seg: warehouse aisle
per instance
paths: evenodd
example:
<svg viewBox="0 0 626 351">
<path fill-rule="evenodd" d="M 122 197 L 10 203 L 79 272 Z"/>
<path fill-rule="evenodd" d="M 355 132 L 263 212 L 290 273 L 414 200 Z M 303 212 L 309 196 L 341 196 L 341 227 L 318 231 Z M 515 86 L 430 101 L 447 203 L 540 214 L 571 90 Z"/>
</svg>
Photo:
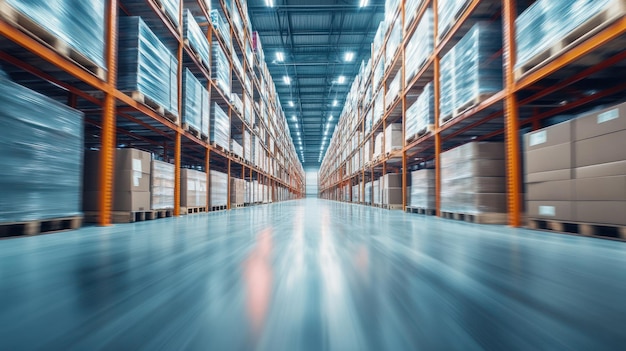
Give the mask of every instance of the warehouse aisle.
<svg viewBox="0 0 626 351">
<path fill-rule="evenodd" d="M 620 349 L 626 342 L 626 303 L 626 248 L 624 243 L 492 226 L 482 226 L 315 199 L 310 199 L 223 212 L 100 228 L 94 227 L 72 232 L 0 241 L 0 350 L 457 350 Z"/>
</svg>

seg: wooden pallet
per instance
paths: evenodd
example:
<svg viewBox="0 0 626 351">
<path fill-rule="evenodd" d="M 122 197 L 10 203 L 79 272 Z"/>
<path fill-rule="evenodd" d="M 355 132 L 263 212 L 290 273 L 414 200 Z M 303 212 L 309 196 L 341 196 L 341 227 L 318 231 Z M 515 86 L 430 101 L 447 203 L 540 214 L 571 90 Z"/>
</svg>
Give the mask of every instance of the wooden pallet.
<svg viewBox="0 0 626 351">
<path fill-rule="evenodd" d="M 436 215 L 436 210 L 434 209 L 429 209 L 417 207 L 411 207 L 407 206 L 406 208 L 406 212 L 409 213 L 420 214 L 433 216 Z"/>
<path fill-rule="evenodd" d="M 178 27 L 175 22 L 177 21 L 177 20 L 171 17 L 170 16 L 170 15 L 166 10 L 164 5 L 161 0 L 154 0 L 154 1 L 159 9 L 171 24 L 174 28 L 178 28 Z"/>
<path fill-rule="evenodd" d="M 66 42 L 55 35 L 23 13 L 4 0 L 0 0 L 0 17 L 13 26 L 43 44 L 47 46 L 63 57 L 73 62 L 82 68 L 88 71 L 101 80 L 106 80 L 106 70 L 98 65 L 88 58 L 82 53 L 73 48 Z"/>
<path fill-rule="evenodd" d="M 227 209 L 227 206 L 225 205 L 221 205 L 223 206 L 214 206 L 210 207 L 210 211 L 212 212 L 217 211 L 222 211 Z"/>
<path fill-rule="evenodd" d="M 573 234 L 588 236 L 626 240 L 626 226 L 591 223 L 566 221 L 539 219 L 529 218 L 527 226 L 528 228 L 538 230 L 544 230 L 562 233 Z"/>
<path fill-rule="evenodd" d="M 188 132 L 194 136 L 199 139 L 204 139 L 206 140 L 206 135 L 204 135 L 205 138 L 203 138 L 203 135 L 199 130 L 185 122 L 183 122 L 182 126 L 184 130 Z"/>
<path fill-rule="evenodd" d="M 539 52 L 526 62 L 514 70 L 514 76 L 516 80 L 544 66 L 556 57 L 561 55 L 586 40 L 592 37 L 626 14 L 626 0 L 613 0 L 606 4 L 605 8 L 547 48 Z"/>
<path fill-rule="evenodd" d="M 184 39 L 184 44 L 185 46 L 189 51 L 196 59 L 204 69 L 208 72 L 210 72 L 210 63 L 206 62 L 205 61 L 195 48 L 190 44 L 189 39 Z"/>
<path fill-rule="evenodd" d="M 17 222 L 0 223 L 0 237 L 20 236 L 29 235 L 35 235 L 45 233 L 60 231 L 77 229 L 81 227 L 83 222 L 83 216 L 73 216 L 71 217 L 67 217 L 29 221 Z"/>
<path fill-rule="evenodd" d="M 231 208 L 233 209 L 242 208 L 244 207 L 244 204 L 231 204 Z"/>
<path fill-rule="evenodd" d="M 410 136 L 406 139 L 408 143 L 410 143 L 414 141 L 428 133 L 434 132 L 435 128 L 434 124 L 428 124 L 428 125 L 418 131 L 414 134 Z"/>
<path fill-rule="evenodd" d="M 111 211 L 111 223 L 132 223 L 141 221 L 152 220 L 158 218 L 156 211 L 150 210 L 144 211 Z M 85 221 L 90 223 L 94 223 L 98 222 L 99 212 L 85 212 Z"/>
<path fill-rule="evenodd" d="M 181 214 L 191 214 L 207 212 L 207 207 L 199 206 L 201 207 L 181 207 Z"/>
<path fill-rule="evenodd" d="M 178 123 L 178 116 L 166 109 L 162 106 L 144 94 L 138 91 L 130 91 L 130 95 L 132 99 L 144 105 L 149 107 L 162 116 L 168 119 L 174 123 Z"/>
<path fill-rule="evenodd" d="M 490 97 L 493 96 L 493 93 L 488 93 L 484 94 L 480 94 L 474 97 L 469 101 L 459 107 L 455 108 L 453 113 L 452 118 L 455 118 L 463 114 L 474 107 L 479 105 L 481 103 Z"/>
<path fill-rule="evenodd" d="M 505 213 L 491 213 L 469 214 L 465 213 L 445 212 L 441 212 L 441 216 L 444 218 L 462 221 L 479 224 L 506 224 L 509 216 Z"/>
<path fill-rule="evenodd" d="M 222 146 L 215 143 L 216 142 L 211 142 L 212 149 L 213 148 L 219 150 L 224 153 L 229 154 L 230 152 L 230 151 L 226 149 Z"/>
<path fill-rule="evenodd" d="M 382 205 L 382 208 L 389 210 L 403 210 L 403 205 L 394 204 L 388 205 L 390 204 L 385 204 L 387 205 Z"/>
</svg>

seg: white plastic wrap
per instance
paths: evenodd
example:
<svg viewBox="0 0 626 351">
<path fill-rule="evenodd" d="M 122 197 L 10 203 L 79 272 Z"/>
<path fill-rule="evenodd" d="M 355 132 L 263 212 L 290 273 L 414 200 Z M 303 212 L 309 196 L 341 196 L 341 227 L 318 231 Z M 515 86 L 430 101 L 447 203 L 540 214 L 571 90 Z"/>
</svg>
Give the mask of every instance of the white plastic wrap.
<svg viewBox="0 0 626 351">
<path fill-rule="evenodd" d="M 202 30 L 196 21 L 192 14 L 190 10 L 186 9 L 184 13 L 184 24 L 183 29 L 184 39 L 187 40 L 190 46 L 200 57 L 204 64 L 208 67 L 210 62 L 210 54 L 209 45 L 206 34 Z"/>
<path fill-rule="evenodd" d="M 227 206 L 228 186 L 228 174 L 213 170 L 210 170 L 210 206 L 213 207 L 223 206 Z"/>
<path fill-rule="evenodd" d="M 226 55 L 224 51 L 218 42 L 213 43 L 211 52 L 212 54 L 212 64 L 211 68 L 212 78 L 216 80 L 218 87 L 221 89 L 225 96 L 230 96 L 231 92 L 230 68 L 230 64 Z"/>
<path fill-rule="evenodd" d="M 433 52 L 434 43 L 433 32 L 433 12 L 429 7 L 425 12 L 418 25 L 415 31 L 407 43 L 405 54 L 405 81 L 407 84 L 424 65 Z M 408 2 L 413 3 L 413 0 Z M 416 3 L 420 1 L 414 1 Z"/>
<path fill-rule="evenodd" d="M 377 181 L 372 182 L 372 193 L 373 203 L 376 204 L 382 204 L 381 193 L 380 180 L 375 180 Z"/>
<path fill-rule="evenodd" d="M 410 179 L 410 186 L 408 189 L 408 201 L 407 205 L 415 208 L 430 209 L 435 209 L 435 169 L 423 169 L 411 172 Z"/>
<path fill-rule="evenodd" d="M 384 102 L 384 94 L 382 91 L 377 94 L 374 104 L 372 126 L 376 125 L 382 118 L 384 114 L 385 109 Z"/>
<path fill-rule="evenodd" d="M 425 0 L 408 0 L 404 2 L 405 10 L 405 15 L 404 24 L 405 30 L 409 28 L 412 24 L 419 10 L 423 4 Z"/>
<path fill-rule="evenodd" d="M 403 26 L 400 20 L 394 22 L 390 30 L 391 30 L 390 35 L 387 41 L 385 49 L 385 65 L 384 70 L 387 71 L 391 68 L 391 64 L 393 63 L 393 59 L 398 50 L 403 39 Z"/>
<path fill-rule="evenodd" d="M 382 133 L 378 133 L 375 138 L 373 155 L 373 159 L 375 159 L 382 154 L 383 150 L 383 140 L 384 134 Z"/>
<path fill-rule="evenodd" d="M 386 126 L 385 133 L 385 146 L 383 151 L 386 153 L 396 150 L 402 149 L 403 145 L 402 134 L 402 123 L 393 123 L 395 124 L 390 124 Z"/>
<path fill-rule="evenodd" d="M 183 103 L 182 118 L 183 122 L 190 126 L 195 130 L 202 131 L 202 118 L 203 110 L 202 112 L 203 87 L 196 77 L 192 73 L 189 69 L 185 68 L 183 86 Z"/>
<path fill-rule="evenodd" d="M 207 194 L 207 180 L 206 173 L 197 170 L 187 169 L 181 169 L 181 206 L 186 207 L 202 207 L 206 206 Z"/>
<path fill-rule="evenodd" d="M 151 176 L 151 207 L 153 210 L 164 209 L 170 209 L 174 207 L 174 176 L 175 170 L 174 165 L 162 161 L 154 160 L 152 161 Z"/>
<path fill-rule="evenodd" d="M 230 121 L 228 116 L 221 108 L 217 103 L 214 103 L 213 108 L 211 111 L 211 116 L 210 123 L 211 121 L 210 134 L 210 141 L 222 147 L 226 150 L 228 150 L 230 145 Z"/>
<path fill-rule="evenodd" d="M 243 146 L 241 145 L 236 141 L 232 139 L 231 140 L 231 144 L 230 151 L 236 155 L 240 157 L 243 157 Z"/>
<path fill-rule="evenodd" d="M 49 98 L 10 81 L 5 76 L 0 76 L 0 151 L 0 218 L 0 222 L 14 222 L 74 216 L 81 215 L 81 201 L 83 142 L 83 114 Z"/>
<path fill-rule="evenodd" d="M 214 27 L 225 42 L 227 46 L 231 46 L 231 41 L 230 28 L 228 22 L 224 20 L 224 19 L 218 10 L 215 9 L 210 12 L 211 21 Z"/>
<path fill-rule="evenodd" d="M 405 134 L 407 141 L 418 134 L 420 135 L 424 133 L 428 130 L 429 126 L 434 124 L 434 92 L 433 83 L 429 82 L 425 87 L 423 91 L 418 98 L 406 111 L 406 122 L 405 120 L 406 130 Z"/>
<path fill-rule="evenodd" d="M 466 6 L 469 0 L 438 0 L 438 17 L 439 21 L 438 28 L 438 35 L 440 39 L 447 33 L 454 23 L 454 20 L 459 14 Z"/>
<path fill-rule="evenodd" d="M 230 195 L 231 201 L 231 206 L 242 205 L 244 204 L 245 200 L 246 183 L 245 180 L 237 178 L 231 178 L 231 184 L 230 182 L 231 191 Z"/>
<path fill-rule="evenodd" d="M 385 110 L 389 109 L 394 101 L 396 101 L 400 94 L 402 82 L 402 71 L 400 70 L 389 85 L 386 95 L 385 100 Z"/>
</svg>

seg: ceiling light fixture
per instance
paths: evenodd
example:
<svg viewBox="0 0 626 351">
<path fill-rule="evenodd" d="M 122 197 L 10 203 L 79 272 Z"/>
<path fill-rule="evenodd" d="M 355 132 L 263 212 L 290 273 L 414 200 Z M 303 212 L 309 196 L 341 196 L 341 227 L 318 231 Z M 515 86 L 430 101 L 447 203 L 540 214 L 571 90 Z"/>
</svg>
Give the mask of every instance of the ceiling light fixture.
<svg viewBox="0 0 626 351">
<path fill-rule="evenodd" d="M 344 57 L 344 61 L 349 62 L 351 62 L 354 58 L 354 53 L 352 52 L 346 52 Z"/>
<path fill-rule="evenodd" d="M 294 105 L 293 101 L 289 101 L 289 105 L 290 107 L 294 107 Z"/>
<path fill-rule="evenodd" d="M 297 116 L 296 115 L 292 115 L 292 119 L 293 121 L 297 121 Z"/>
<path fill-rule="evenodd" d="M 345 82 L 345 76 L 342 75 L 338 77 L 338 84 L 344 84 Z"/>
<path fill-rule="evenodd" d="M 283 76 L 283 80 L 285 84 L 290 85 L 291 81 L 289 76 Z"/>
<path fill-rule="evenodd" d="M 332 121 L 333 119 L 333 115 L 330 115 L 329 117 L 329 121 Z"/>
<path fill-rule="evenodd" d="M 265 2 L 266 6 L 271 7 L 275 6 L 274 5 L 274 1 L 272 0 L 265 0 Z M 361 4 L 362 3 L 365 1 L 367 2 L 368 0 L 361 0 Z"/>
<path fill-rule="evenodd" d="M 360 7 L 365 7 L 369 4 L 369 0 L 360 0 L 359 8 Z M 266 0 L 266 4 L 267 2 L 269 0 Z"/>
<path fill-rule="evenodd" d="M 277 52 L 276 55 L 276 60 L 279 62 L 283 62 L 284 60 L 284 53 L 282 52 Z"/>
<path fill-rule="evenodd" d="M 334 107 L 338 105 L 338 101 L 336 100 L 334 100 L 332 106 Z"/>
</svg>

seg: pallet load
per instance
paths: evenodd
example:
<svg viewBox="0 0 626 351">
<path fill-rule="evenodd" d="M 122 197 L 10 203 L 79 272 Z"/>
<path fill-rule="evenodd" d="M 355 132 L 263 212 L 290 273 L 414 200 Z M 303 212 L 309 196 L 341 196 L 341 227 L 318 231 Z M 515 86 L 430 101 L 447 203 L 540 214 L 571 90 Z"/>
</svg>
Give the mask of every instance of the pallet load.
<svg viewBox="0 0 626 351">
<path fill-rule="evenodd" d="M 219 209 L 223 209 L 227 206 L 228 198 L 228 174 L 213 170 L 210 170 L 210 192 L 210 205 L 213 210 Z"/>
<path fill-rule="evenodd" d="M 410 177 L 410 187 L 407 188 L 407 205 L 413 209 L 418 209 L 422 211 L 419 213 L 431 214 L 435 207 L 435 169 L 422 169 L 411 172 Z"/>
<path fill-rule="evenodd" d="M 364 193 L 364 202 L 367 204 L 372 204 L 372 190 L 373 186 L 372 182 L 367 182 L 366 184 L 365 182 Z"/>
<path fill-rule="evenodd" d="M 100 68 L 105 68 L 105 60 L 104 56 L 105 46 L 105 0 L 57 0 L 39 1 L 5 0 L 3 6 L 4 17 L 33 33 L 42 33 L 40 38 L 49 44 L 62 55 L 76 59 L 78 53 L 78 64 L 90 63 Z M 104 79 L 103 73 L 95 72 Z"/>
<path fill-rule="evenodd" d="M 403 145 L 403 141 L 402 139 L 403 135 L 402 128 L 402 123 L 393 123 L 395 124 L 390 124 L 386 126 L 385 133 L 385 137 L 384 135 L 385 143 L 384 152 L 387 153 L 398 150 L 402 149 Z"/>
<path fill-rule="evenodd" d="M 252 183 L 249 181 L 245 181 L 245 191 L 244 204 L 246 205 L 250 205 L 248 204 L 252 203 Z"/>
<path fill-rule="evenodd" d="M 250 132 L 246 129 L 243 134 L 244 138 L 243 142 L 244 148 L 244 158 L 245 160 L 251 162 L 252 160 L 252 156 L 251 158 L 252 152 L 252 141 Z"/>
<path fill-rule="evenodd" d="M 246 192 L 246 184 L 245 180 L 237 178 L 232 178 L 231 176 L 230 185 L 231 189 L 230 193 L 230 197 L 231 207 L 235 208 L 243 206 L 245 201 L 246 195 L 245 190 Z"/>
<path fill-rule="evenodd" d="M 532 69 L 556 56 L 562 51 L 582 37 L 587 37 L 598 29 L 604 27 L 614 20 L 622 18 L 626 10 L 626 4 L 621 0 L 538 0 L 518 16 L 515 22 L 516 44 L 517 52 L 515 76 L 518 78 Z"/>
<path fill-rule="evenodd" d="M 197 78 L 193 75 L 189 69 L 185 68 L 183 86 L 183 102 L 182 119 L 184 129 L 195 133 L 198 138 L 208 135 L 209 125 L 208 126 L 209 120 L 208 99 L 209 99 L 207 90 L 202 85 Z"/>
<path fill-rule="evenodd" d="M 220 107 L 218 103 L 214 103 L 211 110 L 210 119 L 210 127 L 209 132 L 210 136 L 209 138 L 211 143 L 213 143 L 221 147 L 225 150 L 230 150 L 230 121 L 227 113 Z"/>
<path fill-rule="evenodd" d="M 466 6 L 469 0 L 439 0 L 437 5 L 438 17 L 438 38 L 440 39 L 444 37 L 453 25 L 455 20 L 463 10 Z"/>
<path fill-rule="evenodd" d="M 141 150 L 128 148 L 115 150 L 114 176 L 112 200 L 113 222 L 133 222 L 137 220 L 146 219 L 145 212 L 151 211 L 151 168 L 152 154 Z M 100 169 L 100 151 L 86 150 L 84 157 L 83 198 L 83 209 L 87 215 L 86 221 L 96 221 L 99 209 L 100 185 L 99 181 Z M 138 217 L 134 213 L 144 213 Z"/>
<path fill-rule="evenodd" d="M 231 140 L 230 147 L 230 151 L 235 155 L 242 158 L 243 156 L 243 148 L 236 140 L 232 139 Z"/>
<path fill-rule="evenodd" d="M 381 188 L 381 196 L 382 204 L 387 206 L 390 209 L 401 209 L 403 203 L 402 184 L 402 174 L 393 174 L 389 173 L 380 178 Z"/>
<path fill-rule="evenodd" d="M 172 119 L 176 120 L 178 115 L 178 88 L 177 77 L 178 63 L 176 59 L 145 23 L 140 17 L 120 17 L 119 22 L 119 32 L 120 30 L 118 57 L 118 88 L 123 91 L 131 92 L 134 99 L 151 107 L 161 114 Z"/>
<path fill-rule="evenodd" d="M 151 169 L 151 180 L 150 184 L 151 204 L 151 209 L 153 210 L 174 209 L 174 198 L 175 170 L 174 165 L 166 162 L 156 160 L 152 160 Z"/>
<path fill-rule="evenodd" d="M 398 98 L 400 93 L 401 88 L 402 72 L 398 71 L 391 83 L 389 84 L 385 98 L 385 110 L 387 111 Z"/>
<path fill-rule="evenodd" d="M 433 14 L 432 9 L 428 8 L 421 19 L 415 31 L 407 43 L 405 55 L 408 58 L 405 62 L 405 84 L 408 84 L 410 81 L 425 64 L 433 50 L 434 43 L 433 36 Z M 420 2 L 416 0 L 408 2 L 414 4 Z"/>
<path fill-rule="evenodd" d="M 377 205 L 381 205 L 382 203 L 381 195 L 380 178 L 372 182 L 372 199 L 373 204 Z"/>
<path fill-rule="evenodd" d="M 181 186 L 180 205 L 190 210 L 194 208 L 206 208 L 207 196 L 207 177 L 205 172 L 190 169 L 182 168 L 180 173 L 181 181 Z"/>
<path fill-rule="evenodd" d="M 358 203 L 359 201 L 360 186 L 357 184 L 352 187 L 352 197 L 351 201 L 354 203 Z"/>
<path fill-rule="evenodd" d="M 390 69 L 393 62 L 393 59 L 398 50 L 403 39 L 403 27 L 401 21 L 396 21 L 391 24 L 392 26 L 389 31 L 389 35 L 386 43 L 385 52 L 385 64 L 384 69 L 386 73 Z"/>
<path fill-rule="evenodd" d="M 229 97 L 231 93 L 230 67 L 230 63 L 227 56 L 219 42 L 214 42 L 211 51 L 212 55 L 211 68 L 212 79 L 214 79 L 217 85 L 224 95 L 225 97 Z"/>
<path fill-rule="evenodd" d="M 383 143 L 383 139 L 384 135 L 383 133 L 379 133 L 375 135 L 373 151 L 372 160 L 376 160 L 378 157 L 382 155 Z"/>
<path fill-rule="evenodd" d="M 0 194 L 0 236 L 7 235 L 36 234 L 41 231 L 40 222 L 33 222 L 33 227 L 23 232 L 11 232 L 10 228 L 4 228 L 7 222 L 39 221 L 56 218 L 77 217 L 78 221 L 75 226 L 59 229 L 73 229 L 80 226 L 81 209 L 80 205 L 83 144 L 83 114 L 75 110 L 0 76 L 0 99 L 2 107 L 0 114 Z"/>
<path fill-rule="evenodd" d="M 447 218 L 461 219 L 478 223 L 505 223 L 507 218 L 505 165 L 504 154 L 504 144 L 499 142 L 471 142 L 441 154 L 441 210 Z"/>
<path fill-rule="evenodd" d="M 198 57 L 199 60 L 208 68 L 210 64 L 210 56 L 209 43 L 206 35 L 196 21 L 189 9 L 184 10 L 183 22 L 183 33 L 185 42 Z"/>
<path fill-rule="evenodd" d="M 219 11 L 213 8 L 210 13 L 211 21 L 214 27 L 223 39 L 227 46 L 231 46 L 231 37 L 229 24 L 223 18 Z"/>
<path fill-rule="evenodd" d="M 432 81 L 426 85 L 426 86 L 415 102 L 407 109 L 405 122 L 406 128 L 405 135 L 407 141 L 414 139 L 415 137 L 423 135 L 432 130 L 434 125 L 434 94 Z"/>
<path fill-rule="evenodd" d="M 503 83 L 502 60 L 502 55 L 498 53 L 502 47 L 502 31 L 498 23 L 486 22 L 477 22 L 470 30 L 441 60 L 441 72 L 440 81 L 441 85 L 440 118 L 440 124 L 463 113 L 468 109 L 478 104 L 488 97 L 502 90 Z"/>
</svg>

